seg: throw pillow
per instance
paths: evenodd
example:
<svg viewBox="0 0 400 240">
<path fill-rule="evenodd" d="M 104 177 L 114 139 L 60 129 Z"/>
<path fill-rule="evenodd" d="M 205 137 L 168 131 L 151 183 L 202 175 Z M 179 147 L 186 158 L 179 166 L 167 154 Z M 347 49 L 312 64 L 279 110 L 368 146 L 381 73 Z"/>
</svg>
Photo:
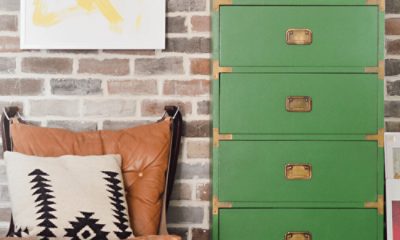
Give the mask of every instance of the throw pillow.
<svg viewBox="0 0 400 240">
<path fill-rule="evenodd" d="M 18 237 L 37 237 L 41 239 L 57 238 L 70 239 L 125 239 L 133 236 L 129 220 L 121 171 L 121 159 L 120 155 L 86 156 L 36 157 L 14 152 L 5 152 L 5 157 L 11 203 L 15 226 L 14 235 Z"/>
<path fill-rule="evenodd" d="M 24 154 L 45 157 L 56 157 L 64 155 L 78 155 L 82 156 L 93 155 L 120 154 L 122 158 L 122 170 L 127 198 L 128 207 L 131 224 L 135 236 L 157 235 L 159 231 L 163 202 L 163 195 L 165 188 L 165 178 L 167 171 L 170 150 L 171 126 L 171 119 L 167 118 L 160 122 L 114 131 L 73 132 L 63 129 L 59 129 L 39 127 L 20 123 L 14 121 L 11 126 L 11 133 L 13 144 L 13 150 Z"/>
</svg>

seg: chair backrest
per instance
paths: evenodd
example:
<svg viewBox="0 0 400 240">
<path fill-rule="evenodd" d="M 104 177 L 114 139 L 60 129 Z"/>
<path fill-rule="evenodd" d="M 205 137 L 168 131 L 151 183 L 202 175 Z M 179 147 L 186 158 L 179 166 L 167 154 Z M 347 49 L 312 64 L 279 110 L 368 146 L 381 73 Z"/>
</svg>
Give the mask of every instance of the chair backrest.
<svg viewBox="0 0 400 240">
<path fill-rule="evenodd" d="M 182 133 L 183 124 L 182 116 L 178 106 L 165 106 L 165 114 L 161 120 L 168 116 L 172 118 L 171 131 L 171 141 L 169 158 L 168 173 L 166 177 L 166 188 L 164 192 L 164 197 L 165 201 L 162 216 L 162 217 L 165 222 L 165 216 L 168 209 L 170 199 L 174 183 L 175 177 L 178 158 L 180 150 L 180 145 Z M 11 107 L 5 108 L 1 116 L 1 122 L 0 129 L 2 137 L 3 147 L 4 151 L 13 151 L 12 142 L 12 137 L 10 131 L 10 127 L 12 119 L 18 118 L 18 121 L 24 123 L 23 119 L 20 118 L 19 109 L 18 107 L 13 106 Z M 13 220 L 11 216 L 9 230 L 7 236 L 13 233 L 14 227 Z M 160 232 L 165 233 L 166 231 L 166 226 L 164 223 L 160 228 Z"/>
</svg>

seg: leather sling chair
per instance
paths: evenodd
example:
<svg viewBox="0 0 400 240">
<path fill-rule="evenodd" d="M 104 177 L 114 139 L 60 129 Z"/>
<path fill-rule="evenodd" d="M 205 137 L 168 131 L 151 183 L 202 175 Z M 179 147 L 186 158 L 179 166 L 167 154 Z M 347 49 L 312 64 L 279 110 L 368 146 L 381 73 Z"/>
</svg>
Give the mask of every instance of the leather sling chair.
<svg viewBox="0 0 400 240">
<path fill-rule="evenodd" d="M 166 106 L 164 115 L 158 122 L 162 121 L 167 117 L 171 117 L 170 132 L 170 140 L 169 159 L 166 177 L 166 182 L 163 197 L 163 203 L 160 222 L 158 230 L 158 235 L 136 237 L 133 239 L 142 240 L 180 240 L 180 237 L 167 235 L 168 234 L 166 224 L 166 215 L 168 208 L 174 183 L 177 164 L 178 157 L 180 149 L 180 145 L 183 125 L 181 112 L 179 111 L 179 107 L 173 106 Z M 20 115 L 18 107 L 13 106 L 5 108 L 1 117 L 1 121 L 0 130 L 2 135 L 3 149 L 5 151 L 13 151 L 13 145 L 11 133 L 11 129 L 12 119 L 16 119 L 23 124 L 29 124 L 24 122 Z M 13 220 L 11 215 L 10 226 L 7 236 L 13 233 L 14 225 Z"/>
</svg>

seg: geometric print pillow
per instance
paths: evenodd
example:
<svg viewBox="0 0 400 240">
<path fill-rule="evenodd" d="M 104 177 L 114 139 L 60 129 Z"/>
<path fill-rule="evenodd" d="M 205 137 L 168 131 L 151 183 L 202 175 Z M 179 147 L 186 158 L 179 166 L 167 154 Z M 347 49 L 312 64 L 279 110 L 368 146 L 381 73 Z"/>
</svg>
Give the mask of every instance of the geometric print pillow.
<svg viewBox="0 0 400 240">
<path fill-rule="evenodd" d="M 11 205 L 15 228 L 13 236 L 18 237 L 34 237 L 40 239 L 117 239 L 125 239 L 133 237 L 130 225 L 121 170 L 121 159 L 120 155 L 84 156 L 38 157 L 25 155 L 14 152 L 6 152 L 4 156 L 6 164 Z"/>
</svg>

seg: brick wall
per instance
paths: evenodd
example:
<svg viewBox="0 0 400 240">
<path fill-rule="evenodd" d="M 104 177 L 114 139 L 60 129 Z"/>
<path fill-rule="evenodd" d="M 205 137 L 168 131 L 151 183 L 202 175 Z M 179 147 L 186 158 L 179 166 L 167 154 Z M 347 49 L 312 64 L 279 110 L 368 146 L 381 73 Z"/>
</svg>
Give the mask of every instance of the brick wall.
<svg viewBox="0 0 400 240">
<path fill-rule="evenodd" d="M 178 177 L 169 218 L 171 232 L 182 235 L 186 239 L 209 240 L 210 177 L 209 173 L 210 157 L 209 151 L 210 119 L 209 105 L 210 99 L 209 66 L 210 49 L 209 0 L 168 0 L 168 33 L 167 50 L 163 51 L 146 50 L 142 51 L 89 50 L 85 51 L 23 51 L 19 50 L 18 25 L 19 0 L 0 0 L 0 109 L 11 104 L 22 106 L 26 119 L 43 126 L 64 127 L 76 130 L 117 129 L 156 120 L 162 113 L 164 104 L 179 104 L 184 112 L 185 126 L 185 135 L 178 173 Z M 385 108 L 386 125 L 387 131 L 400 131 L 400 0 L 387 0 L 387 14 L 386 18 L 387 46 Z M 8 218 L 10 213 L 4 165 L 0 160 L 0 235 L 5 234 Z"/>
<path fill-rule="evenodd" d="M 386 131 L 393 131 L 400 132 L 400 0 L 386 0 L 387 13 L 386 20 L 386 78 L 385 107 L 386 127 Z"/>
<path fill-rule="evenodd" d="M 208 0 L 168 0 L 167 30 L 168 34 L 167 49 L 163 51 L 154 50 L 136 51 L 96 50 L 74 51 L 69 50 L 61 51 L 51 50 L 20 51 L 19 46 L 18 22 L 19 18 L 19 0 L 0 0 L 0 109 L 11 104 L 21 106 L 26 119 L 42 126 L 63 127 L 75 130 L 115 129 L 127 127 L 155 120 L 162 116 L 164 104 L 178 104 L 184 113 L 185 131 L 177 178 L 169 219 L 171 232 L 180 234 L 186 239 L 209 239 L 209 218 L 210 158 L 209 149 L 210 117 L 209 107 L 210 97 L 210 67 L 209 63 L 210 53 L 210 4 Z M 5 235 L 10 214 L 4 163 L 0 160 L 0 235 Z"/>
</svg>

